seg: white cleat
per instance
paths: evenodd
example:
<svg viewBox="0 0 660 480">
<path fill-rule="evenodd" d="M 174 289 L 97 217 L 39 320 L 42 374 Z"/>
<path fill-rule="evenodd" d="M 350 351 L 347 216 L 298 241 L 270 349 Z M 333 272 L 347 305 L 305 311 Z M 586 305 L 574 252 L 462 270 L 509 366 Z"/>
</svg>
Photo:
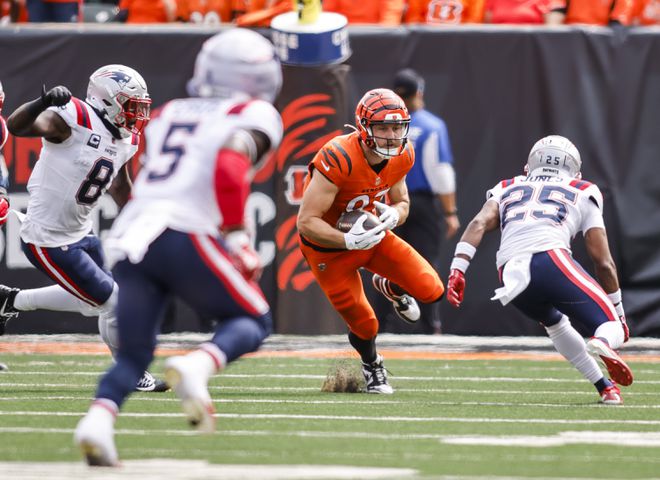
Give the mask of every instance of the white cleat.
<svg viewBox="0 0 660 480">
<path fill-rule="evenodd" d="M 88 465 L 92 466 L 111 467 L 116 467 L 120 465 L 116 448 L 114 442 L 113 416 L 108 412 L 100 412 L 92 407 L 86 416 L 79 421 L 74 434 L 74 441 L 79 447 Z"/>
<path fill-rule="evenodd" d="M 372 278 L 372 283 L 375 289 L 385 296 L 392 303 L 396 313 L 403 321 L 409 324 L 414 324 L 419 320 L 421 313 L 417 302 L 412 296 L 405 294 L 398 296 L 390 289 L 388 280 L 384 277 L 378 274 L 374 274 Z"/>
<path fill-rule="evenodd" d="M 630 368 L 616 352 L 605 342 L 598 338 L 594 337 L 587 342 L 587 351 L 592 357 L 605 366 L 612 380 L 618 384 L 625 386 L 630 386 L 633 382 L 633 374 Z"/>
<path fill-rule="evenodd" d="M 362 363 L 362 372 L 364 376 L 366 384 L 366 393 L 377 394 L 393 394 L 394 390 L 388 382 L 387 377 L 387 372 L 383 364 L 383 357 L 378 353 L 376 360 L 370 364 Z"/>
<path fill-rule="evenodd" d="M 176 356 L 168 359 L 165 364 L 165 376 L 167 384 L 173 389 L 181 401 L 183 410 L 190 424 L 202 433 L 213 433 L 215 429 L 215 410 L 207 386 L 207 381 L 205 377 L 187 356 Z"/>
</svg>

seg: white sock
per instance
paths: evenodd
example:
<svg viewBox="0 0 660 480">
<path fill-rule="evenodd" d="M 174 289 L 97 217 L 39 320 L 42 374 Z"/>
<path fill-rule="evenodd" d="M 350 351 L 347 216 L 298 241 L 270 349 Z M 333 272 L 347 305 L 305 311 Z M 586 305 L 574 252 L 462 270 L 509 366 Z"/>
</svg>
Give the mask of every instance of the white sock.
<svg viewBox="0 0 660 480">
<path fill-rule="evenodd" d="M 565 358 L 592 384 L 604 377 L 597 363 L 587 352 L 585 341 L 581 336 L 573 327 L 567 317 L 563 316 L 561 321 L 557 324 L 550 327 L 545 327 L 547 332 L 554 345 L 555 349 Z"/>
<path fill-rule="evenodd" d="M 86 304 L 68 292 L 58 285 L 53 285 L 48 287 L 22 290 L 16 295 L 14 302 L 14 307 L 20 311 L 27 311 L 41 309 L 58 311 L 81 312 L 83 304 L 87 306 Z"/>
<path fill-rule="evenodd" d="M 114 359 L 119 347 L 119 339 L 117 319 L 115 313 L 118 296 L 118 285 L 114 282 L 113 290 L 108 300 L 103 304 L 97 308 L 98 318 L 98 325 L 100 336 L 111 352 Z"/>
<path fill-rule="evenodd" d="M 96 398 L 93 402 L 88 411 L 88 416 L 93 416 L 104 421 L 107 421 L 113 424 L 118 413 L 119 409 L 116 403 L 111 400 L 104 398 Z"/>
<path fill-rule="evenodd" d="M 212 343 L 208 342 L 200 345 L 198 349 L 186 355 L 186 357 L 193 361 L 201 373 L 208 379 L 216 373 L 224 368 L 227 362 L 225 353 Z"/>
<path fill-rule="evenodd" d="M 619 320 L 615 321 L 608 321 L 600 325 L 595 331 L 593 336 L 605 339 L 612 349 L 618 349 L 623 345 L 624 337 L 624 330 Z"/>
</svg>

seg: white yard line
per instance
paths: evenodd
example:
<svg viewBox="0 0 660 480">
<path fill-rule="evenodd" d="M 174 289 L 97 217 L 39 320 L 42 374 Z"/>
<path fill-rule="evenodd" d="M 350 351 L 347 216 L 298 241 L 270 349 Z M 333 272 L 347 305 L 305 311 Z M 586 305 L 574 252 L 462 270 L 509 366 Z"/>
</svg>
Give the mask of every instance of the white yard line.
<svg viewBox="0 0 660 480">
<path fill-rule="evenodd" d="M 362 467 L 335 465 L 225 465 L 211 464 L 204 461 L 190 460 L 152 459 L 150 460 L 131 460 L 122 462 L 122 467 L 114 469 L 103 468 L 91 470 L 80 462 L 39 463 L 25 462 L 1 462 L 0 467 L 3 477 L 20 480 L 27 479 L 47 478 L 51 480 L 68 480 L 72 478 L 93 478 L 97 480 L 112 480 L 124 478 L 139 478 L 143 480 L 161 480 L 165 477 L 169 480 L 190 479 L 200 480 L 205 479 L 242 480 L 254 479 L 267 480 L 287 480 L 362 479 L 413 478 L 418 474 L 415 469 Z"/>
<path fill-rule="evenodd" d="M 549 377 L 540 378 L 536 377 L 505 377 L 483 376 L 398 376 L 390 374 L 390 378 L 393 382 L 400 381 L 449 381 L 482 382 L 490 381 L 495 382 L 527 383 L 532 382 L 539 383 L 543 382 L 552 383 L 585 383 L 584 379 L 555 378 Z M 327 375 L 313 374 L 240 374 L 224 373 L 218 378 L 231 378 L 240 379 L 259 378 L 268 379 L 323 380 L 327 378 Z M 35 371 L 25 371 L 21 372 L 11 371 L 0 373 L 0 386 L 4 385 L 3 378 L 11 378 L 25 376 L 52 376 L 58 374 L 53 372 Z M 67 372 L 62 375 L 71 376 L 89 376 L 100 377 L 104 372 L 102 371 L 81 371 L 77 372 Z M 660 380 L 635 380 L 635 384 L 656 385 L 660 384 Z"/>
<path fill-rule="evenodd" d="M 377 399 L 361 396 L 361 400 L 346 398 L 347 399 L 321 400 L 263 399 L 248 398 L 240 399 L 217 398 L 213 400 L 215 404 L 264 404 L 339 405 L 423 405 L 456 406 L 513 407 L 566 408 L 566 404 L 551 403 L 488 402 L 464 401 L 445 401 L 427 400 L 421 401 L 399 400 Z M 74 400 L 87 402 L 91 401 L 93 397 L 81 396 L 58 396 L 40 395 L 34 396 L 0 397 L 0 402 L 7 401 L 21 401 Z M 155 395 L 131 397 L 130 402 L 166 402 L 179 403 L 180 399 Z M 626 405 L 626 410 L 637 409 L 660 409 L 660 405 Z M 606 407 L 597 403 L 580 405 L 581 408 L 597 408 L 602 409 Z M 494 392 L 484 390 L 477 392 L 490 394 Z M 591 392 L 589 396 L 597 398 L 595 392 Z M 529 393 L 520 391 L 519 393 Z"/>
<path fill-rule="evenodd" d="M 449 444 L 464 445 L 511 446 L 524 447 L 548 447 L 572 444 L 589 444 L 655 448 L 660 446 L 660 432 L 590 431 L 567 431 L 546 435 L 456 435 L 434 434 L 409 434 L 362 432 L 310 431 L 244 430 L 221 430 L 214 434 L 219 436 L 252 437 L 276 437 L 356 439 L 393 441 L 434 440 Z M 190 430 L 130 429 L 117 429 L 115 435 L 149 436 L 153 435 L 176 436 L 198 436 L 196 432 Z M 28 434 L 73 434 L 74 429 L 60 428 L 5 427 L 0 427 L 1 433 Z M 655 459 L 656 464 L 660 459 Z"/>
<path fill-rule="evenodd" d="M 215 418 L 261 420 L 316 420 L 384 422 L 423 423 L 445 422 L 450 423 L 490 423 L 523 424 L 576 425 L 601 425 L 605 424 L 624 425 L 660 425 L 660 420 L 602 419 L 585 420 L 575 419 L 571 420 L 565 419 L 532 418 L 524 419 L 513 418 L 447 417 L 415 417 L 397 416 L 377 417 L 353 415 L 322 415 L 300 414 L 254 414 L 216 413 Z M 15 411 L 7 412 L 0 411 L 0 416 L 10 417 L 15 416 L 29 416 L 80 417 L 84 415 L 84 411 L 76 412 Z M 122 413 L 120 417 L 141 418 L 173 418 L 183 416 L 178 413 Z"/>
</svg>

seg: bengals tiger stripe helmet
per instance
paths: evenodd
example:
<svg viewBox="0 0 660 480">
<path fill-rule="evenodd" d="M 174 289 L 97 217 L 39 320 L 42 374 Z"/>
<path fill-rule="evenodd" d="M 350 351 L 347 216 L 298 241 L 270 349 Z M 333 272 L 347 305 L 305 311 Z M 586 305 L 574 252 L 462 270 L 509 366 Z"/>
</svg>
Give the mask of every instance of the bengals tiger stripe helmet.
<svg viewBox="0 0 660 480">
<path fill-rule="evenodd" d="M 399 96 L 389 89 L 380 88 L 368 91 L 358 103 L 356 110 L 356 121 L 357 129 L 361 139 L 367 147 L 383 158 L 388 158 L 400 155 L 406 146 L 410 122 L 410 115 L 404 102 Z M 395 138 L 375 137 L 373 130 L 373 126 L 378 124 L 393 124 L 401 126 L 400 135 Z M 379 146 L 375 138 L 380 138 L 386 140 L 387 147 Z"/>
</svg>

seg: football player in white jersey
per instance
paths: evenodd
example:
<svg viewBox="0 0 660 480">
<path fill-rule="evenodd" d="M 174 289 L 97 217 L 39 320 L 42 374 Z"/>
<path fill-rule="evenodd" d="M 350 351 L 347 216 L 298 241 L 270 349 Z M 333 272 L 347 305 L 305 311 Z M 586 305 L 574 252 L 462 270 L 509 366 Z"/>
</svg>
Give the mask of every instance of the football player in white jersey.
<svg viewBox="0 0 660 480">
<path fill-rule="evenodd" d="M 40 156 L 28 181 L 29 203 L 20 231 L 22 249 L 32 264 L 51 278 L 57 284 L 46 288 L 23 290 L 0 286 L 0 314 L 1 334 L 8 319 L 22 311 L 41 309 L 78 312 L 87 316 L 97 316 L 101 336 L 115 357 L 118 343 L 114 310 L 117 299 L 117 285 L 104 266 L 104 257 L 100 240 L 93 234 L 91 212 L 101 195 L 108 191 L 120 208 L 127 202 L 131 187 L 127 163 L 137 151 L 141 131 L 148 120 L 151 102 L 145 81 L 137 71 L 122 65 L 108 65 L 100 68 L 91 75 L 85 102 L 74 97 L 66 87 L 58 86 L 46 91 L 44 87 L 40 97 L 19 107 L 8 119 L 9 130 L 16 136 L 43 138 Z M 166 390 L 165 382 L 158 382 L 146 371 L 135 387 L 143 391 Z"/>
<path fill-rule="evenodd" d="M 502 285 L 493 296 L 505 305 L 510 302 L 521 311 L 544 326 L 556 349 L 598 390 L 602 403 L 612 405 L 623 404 L 617 383 L 628 387 L 633 381 L 632 371 L 615 351 L 629 338 L 615 264 L 610 253 L 602 214 L 603 198 L 597 186 L 581 179 L 581 159 L 577 148 L 565 137 L 553 135 L 540 139 L 533 147 L 528 158 L 525 175 L 502 181 L 489 191 L 484 205 L 468 226 L 457 246 L 450 270 L 447 299 L 456 308 L 462 303 L 465 286 L 465 273 L 485 233 L 500 227 L 502 240 L 496 257 Z M 571 257 L 570 242 L 578 232 L 583 232 L 587 251 L 594 263 L 596 281 Z M 581 325 L 591 337 L 586 343 L 568 319 Z M 611 379 L 605 378 L 596 361 L 605 365 Z"/>
<path fill-rule="evenodd" d="M 120 408 L 132 390 L 131 386 L 152 360 L 165 307 L 169 298 L 177 295 L 203 316 L 217 320 L 215 332 L 211 340 L 189 354 L 168 359 L 165 364 L 166 380 L 174 389 L 191 424 L 206 433 L 214 430 L 214 407 L 206 385 L 210 377 L 244 354 L 256 350 L 273 329 L 270 309 L 256 281 L 259 263 L 244 227 L 245 204 L 255 163 L 279 144 L 282 134 L 281 118 L 272 104 L 281 84 L 281 68 L 272 44 L 256 32 L 235 28 L 216 35 L 206 41 L 196 59 L 194 76 L 188 85 L 193 98 L 174 100 L 166 104 L 146 129 L 147 148 L 144 166 L 136 180 L 131 199 L 114 224 L 107 245 L 108 258 L 117 262 L 112 271 L 119 285 L 118 317 L 120 346 L 117 362 L 100 381 L 94 402 L 76 429 L 75 439 L 90 465 L 117 466 L 118 456 L 114 441 L 114 422 Z"/>
</svg>

